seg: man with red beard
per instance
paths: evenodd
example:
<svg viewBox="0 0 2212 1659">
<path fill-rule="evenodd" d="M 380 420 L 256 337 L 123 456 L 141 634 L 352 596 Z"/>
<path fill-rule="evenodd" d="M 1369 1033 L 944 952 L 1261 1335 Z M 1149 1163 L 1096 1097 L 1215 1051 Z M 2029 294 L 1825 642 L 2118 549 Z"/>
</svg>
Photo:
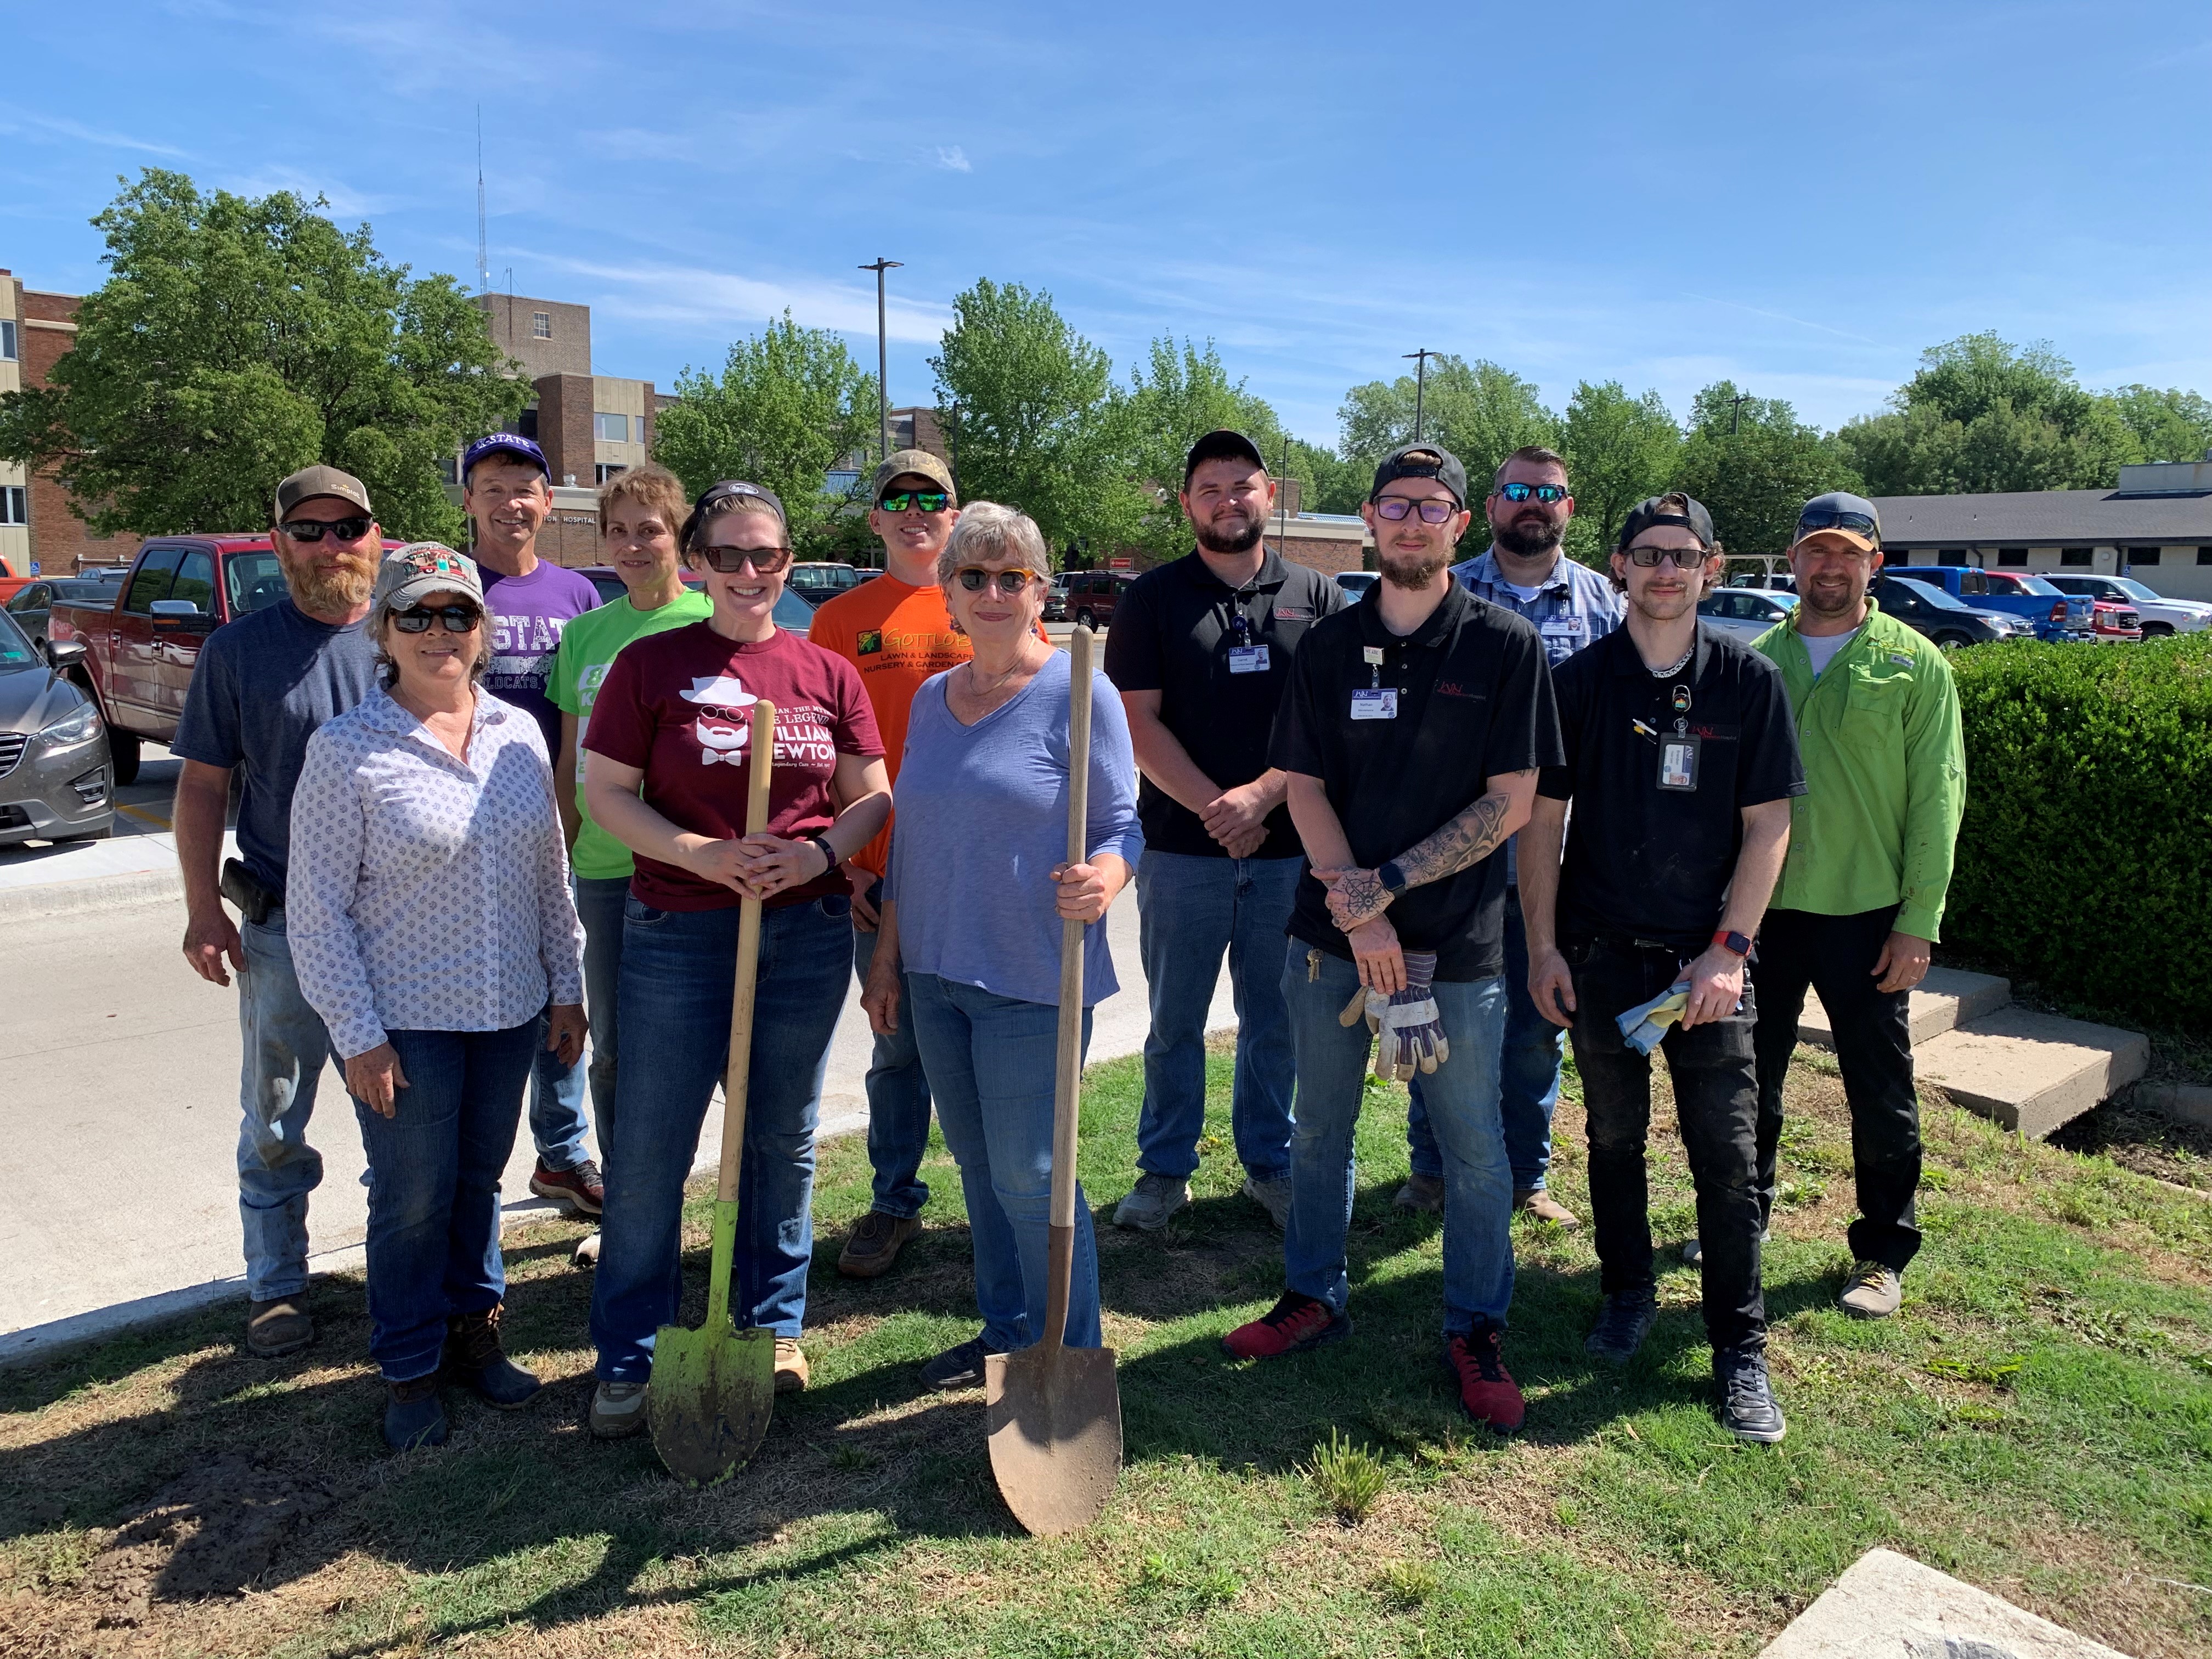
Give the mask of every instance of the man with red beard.
<svg viewBox="0 0 2212 1659">
<path fill-rule="evenodd" d="M 1151 1019 L 1135 1188 L 1115 1212 L 1116 1225 L 1156 1231 L 1189 1201 L 1205 1110 L 1205 1020 L 1226 952 L 1239 1020 L 1231 1118 L 1244 1188 L 1281 1227 L 1288 1212 L 1292 1067 L 1279 956 L 1303 863 L 1299 836 L 1285 805 L 1285 775 L 1267 764 L 1267 746 L 1296 648 L 1309 628 L 1346 603 L 1342 588 L 1316 570 L 1285 561 L 1261 541 L 1276 490 L 1256 447 L 1243 434 L 1223 428 L 1203 435 L 1189 451 L 1180 501 L 1196 538 L 1194 553 L 1143 574 L 1118 603 L 1106 645 L 1105 670 L 1121 693 L 1142 780 L 1139 801 L 1146 847 L 1136 876 Z"/>
<path fill-rule="evenodd" d="M 215 630 L 201 648 L 172 750 L 184 763 L 172 812 L 189 918 L 182 949 L 194 972 L 219 987 L 231 982 L 224 964 L 239 973 L 243 1058 L 238 1171 L 250 1307 L 246 1340 L 254 1354 L 275 1358 L 305 1346 L 315 1334 L 307 1304 L 307 1196 L 321 1180 L 321 1159 L 305 1139 L 321 1072 L 332 1050 L 324 1022 L 301 994 L 288 943 L 284 909 L 292 797 L 312 732 L 364 700 L 376 680 L 376 650 L 362 632 L 384 545 L 365 485 L 335 467 L 315 465 L 292 474 L 277 487 L 272 542 L 289 596 Z M 234 772 L 242 783 L 236 826 L 240 858 L 222 863 L 227 804 Z M 226 897 L 240 909 L 242 930 L 222 908 Z"/>
</svg>

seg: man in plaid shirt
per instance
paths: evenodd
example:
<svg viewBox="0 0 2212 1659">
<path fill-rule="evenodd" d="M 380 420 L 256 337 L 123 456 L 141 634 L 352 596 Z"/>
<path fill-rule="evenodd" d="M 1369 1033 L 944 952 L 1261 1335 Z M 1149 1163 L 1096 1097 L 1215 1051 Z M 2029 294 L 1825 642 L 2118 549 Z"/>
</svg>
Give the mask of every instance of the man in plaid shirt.
<svg viewBox="0 0 2212 1659">
<path fill-rule="evenodd" d="M 1479 599 L 1516 613 L 1538 629 L 1548 662 L 1553 668 L 1623 624 L 1623 602 L 1607 576 L 1566 556 L 1561 544 L 1574 508 L 1563 458 L 1548 448 L 1532 446 L 1516 450 L 1498 467 L 1485 505 L 1492 544 L 1476 558 L 1453 567 L 1453 574 Z M 1563 1033 L 1538 1012 L 1528 994 L 1526 941 L 1519 905 L 1515 845 L 1509 842 L 1505 927 L 1507 1022 L 1502 1056 L 1500 1106 L 1516 1206 L 1565 1227 L 1579 1225 L 1578 1218 L 1547 1194 L 1546 1182 L 1551 1149 L 1550 1126 L 1559 1085 Z M 1407 1128 L 1413 1173 L 1395 1201 L 1402 1208 L 1441 1211 L 1442 1161 L 1415 1077 L 1412 1083 Z"/>
</svg>

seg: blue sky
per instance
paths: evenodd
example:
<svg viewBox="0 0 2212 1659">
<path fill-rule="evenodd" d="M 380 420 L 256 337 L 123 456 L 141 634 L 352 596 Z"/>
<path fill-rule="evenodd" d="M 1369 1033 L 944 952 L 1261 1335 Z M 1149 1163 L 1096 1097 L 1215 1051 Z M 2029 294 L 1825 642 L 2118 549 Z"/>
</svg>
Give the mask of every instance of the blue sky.
<svg viewBox="0 0 2212 1659">
<path fill-rule="evenodd" d="M 1419 346 L 1491 358 L 1536 381 L 1556 407 L 1583 377 L 1657 389 L 1679 412 L 1698 386 L 1726 375 L 1828 426 L 1877 407 L 1928 345 L 1978 328 L 2054 342 L 2093 386 L 2138 381 L 2212 390 L 2212 9 L 2192 3 L 1317 6 L 1094 5 L 471 5 L 404 0 L 364 7 L 181 3 L 8 9 L 0 109 L 0 260 L 33 287 L 82 291 L 102 277 L 91 217 L 139 166 L 172 167 L 231 190 L 322 191 L 343 222 L 368 218 L 387 257 L 474 280 L 476 105 L 484 110 L 494 285 L 593 306 L 596 369 L 669 382 L 785 307 L 874 356 L 872 258 L 894 258 L 890 391 L 895 402 L 927 398 L 929 356 L 954 295 L 980 275 L 1041 288 L 1124 369 L 1158 333 L 1205 338 L 1306 438 L 1333 442 L 1340 394 Z"/>
</svg>

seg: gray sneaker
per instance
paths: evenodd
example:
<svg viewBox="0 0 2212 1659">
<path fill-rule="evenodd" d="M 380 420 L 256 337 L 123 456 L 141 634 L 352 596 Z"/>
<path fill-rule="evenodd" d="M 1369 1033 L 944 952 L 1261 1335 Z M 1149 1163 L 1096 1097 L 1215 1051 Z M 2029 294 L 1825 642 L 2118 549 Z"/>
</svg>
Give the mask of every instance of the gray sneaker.
<svg viewBox="0 0 2212 1659">
<path fill-rule="evenodd" d="M 1144 1171 L 1131 1193 L 1117 1206 L 1113 1218 L 1115 1226 L 1150 1231 L 1161 1230 L 1175 1214 L 1192 1202 L 1192 1192 L 1187 1180 Z"/>
<path fill-rule="evenodd" d="M 1859 1319 L 1878 1319 L 1895 1316 L 1901 1304 L 1901 1279 L 1899 1273 L 1880 1262 L 1863 1260 L 1856 1264 L 1839 1297 L 1839 1304 L 1848 1315 Z"/>
<path fill-rule="evenodd" d="M 1243 1194 L 1258 1203 L 1267 1211 L 1278 1231 L 1285 1231 L 1291 1200 L 1291 1177 L 1287 1173 L 1262 1181 L 1248 1175 L 1242 1187 Z"/>
<path fill-rule="evenodd" d="M 607 1439 L 624 1437 L 638 1432 L 647 1423 L 647 1383 L 602 1381 L 597 1386 L 589 1414 L 588 1429 L 593 1438 Z"/>
</svg>

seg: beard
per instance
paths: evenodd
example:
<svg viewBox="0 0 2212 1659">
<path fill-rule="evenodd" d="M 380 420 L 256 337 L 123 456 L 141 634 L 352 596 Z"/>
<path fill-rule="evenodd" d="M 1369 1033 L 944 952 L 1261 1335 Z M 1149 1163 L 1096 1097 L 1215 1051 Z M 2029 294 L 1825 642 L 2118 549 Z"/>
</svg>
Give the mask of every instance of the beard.
<svg viewBox="0 0 2212 1659">
<path fill-rule="evenodd" d="M 1239 513 L 1221 515 L 1204 525 L 1193 525 L 1197 545 L 1206 551 L 1224 555 L 1245 554 L 1259 543 L 1263 533 L 1263 522 Z"/>
<path fill-rule="evenodd" d="M 1508 554 L 1521 558 L 1535 558 L 1557 550 L 1563 541 L 1564 526 L 1547 519 L 1523 518 L 1492 532 L 1494 542 Z"/>
<path fill-rule="evenodd" d="M 289 590 L 297 607 L 310 612 L 331 613 L 349 611 L 368 601 L 374 588 L 378 559 L 366 553 L 340 554 L 330 568 L 321 568 L 313 555 L 289 556 L 280 552 L 279 558 Z"/>
<path fill-rule="evenodd" d="M 1418 592 L 1424 590 L 1449 564 L 1448 554 L 1440 553 L 1418 557 L 1407 557 L 1378 550 L 1378 564 L 1383 580 L 1407 591 Z"/>
</svg>

